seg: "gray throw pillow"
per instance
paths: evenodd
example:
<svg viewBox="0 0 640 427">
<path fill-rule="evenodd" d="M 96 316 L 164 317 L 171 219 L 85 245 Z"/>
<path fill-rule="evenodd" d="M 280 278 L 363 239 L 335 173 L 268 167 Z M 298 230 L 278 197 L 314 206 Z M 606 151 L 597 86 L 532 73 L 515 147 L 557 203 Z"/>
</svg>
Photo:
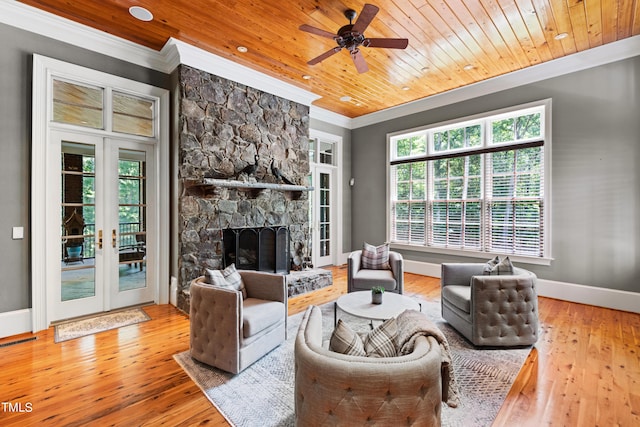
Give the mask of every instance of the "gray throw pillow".
<svg viewBox="0 0 640 427">
<path fill-rule="evenodd" d="M 490 268 L 488 268 L 488 263 L 485 267 L 483 274 L 488 275 L 508 275 L 513 274 L 514 269 L 509 257 L 505 257 Z M 497 257 L 493 260 L 489 262 L 496 261 L 494 260 L 499 258 Z"/>
</svg>

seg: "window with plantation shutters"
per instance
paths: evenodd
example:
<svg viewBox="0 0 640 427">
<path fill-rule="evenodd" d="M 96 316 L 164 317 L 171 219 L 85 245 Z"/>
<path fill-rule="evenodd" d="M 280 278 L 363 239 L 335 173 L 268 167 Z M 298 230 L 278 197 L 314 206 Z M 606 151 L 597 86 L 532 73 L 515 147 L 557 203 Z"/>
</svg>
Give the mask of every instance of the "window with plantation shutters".
<svg viewBox="0 0 640 427">
<path fill-rule="evenodd" d="M 390 136 L 389 177 L 389 238 L 392 243 L 420 248 L 455 250 L 480 253 L 503 254 L 542 258 L 550 257 L 545 230 L 549 210 L 545 198 L 545 150 L 550 144 L 545 117 L 550 102 L 546 101 L 507 111 L 399 134 Z"/>
</svg>

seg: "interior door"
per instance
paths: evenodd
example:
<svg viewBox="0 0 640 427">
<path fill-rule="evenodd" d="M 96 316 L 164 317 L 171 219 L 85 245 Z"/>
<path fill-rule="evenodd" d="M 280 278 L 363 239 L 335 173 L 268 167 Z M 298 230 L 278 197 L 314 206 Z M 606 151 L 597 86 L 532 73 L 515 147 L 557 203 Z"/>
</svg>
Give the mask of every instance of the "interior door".
<svg viewBox="0 0 640 427">
<path fill-rule="evenodd" d="M 52 252 L 48 264 L 55 273 L 46 276 L 51 279 L 47 285 L 47 300 L 52 314 L 50 321 L 77 317 L 154 300 L 154 289 L 147 267 L 147 260 L 155 255 L 150 252 L 149 231 L 156 227 L 152 214 L 154 203 L 150 197 L 148 176 L 153 173 L 153 147 L 144 144 L 105 139 L 101 137 L 58 131 L 52 131 L 52 152 L 59 154 L 59 165 L 54 193 L 60 208 L 57 223 L 48 227 L 48 233 L 57 236 L 56 250 Z"/>
<path fill-rule="evenodd" d="M 335 169 L 334 167 L 316 165 L 312 168 L 313 192 L 313 203 L 311 208 L 313 220 L 313 248 L 312 252 L 313 256 L 313 264 L 318 267 L 335 264 L 335 252 L 334 227 L 336 219 L 335 216 L 334 191 Z"/>
</svg>

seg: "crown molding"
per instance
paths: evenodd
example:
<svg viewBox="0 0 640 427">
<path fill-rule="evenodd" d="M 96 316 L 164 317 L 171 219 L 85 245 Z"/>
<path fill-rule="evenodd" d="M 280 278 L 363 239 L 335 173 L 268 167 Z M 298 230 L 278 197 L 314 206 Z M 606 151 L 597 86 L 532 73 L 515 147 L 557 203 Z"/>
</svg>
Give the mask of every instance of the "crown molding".
<svg viewBox="0 0 640 427">
<path fill-rule="evenodd" d="M 314 119 L 345 128 L 351 129 L 352 123 L 352 119 L 343 115 L 334 112 L 312 105 L 310 107 L 310 117 Z"/>
<path fill-rule="evenodd" d="M 512 88 L 587 69 L 640 55 L 640 35 L 628 38 L 563 57 L 466 86 L 397 106 L 351 119 L 351 129 L 358 128 L 448 105 Z"/>
<path fill-rule="evenodd" d="M 165 59 L 161 53 L 149 48 L 109 34 L 13 0 L 0 0 L 0 22 L 11 26 L 82 48 L 116 58 L 148 68 L 167 73 L 169 72 Z"/>
<path fill-rule="evenodd" d="M 278 79 L 259 72 L 250 68 L 173 38 L 169 38 L 162 50 L 165 54 L 171 55 L 171 64 L 175 70 L 176 63 L 188 65 L 221 77 L 226 79 L 231 80 L 280 97 L 309 106 L 321 96 Z M 175 53 L 170 53 L 177 50 L 177 58 Z"/>
</svg>

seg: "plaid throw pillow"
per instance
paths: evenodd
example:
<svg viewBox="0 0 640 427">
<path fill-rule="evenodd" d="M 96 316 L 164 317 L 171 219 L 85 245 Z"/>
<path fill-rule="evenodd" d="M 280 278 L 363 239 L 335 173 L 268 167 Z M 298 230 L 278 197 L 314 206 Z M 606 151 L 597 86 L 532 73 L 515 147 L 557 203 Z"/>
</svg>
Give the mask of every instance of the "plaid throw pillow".
<svg viewBox="0 0 640 427">
<path fill-rule="evenodd" d="M 389 244 L 387 243 L 376 247 L 365 242 L 363 247 L 361 261 L 362 265 L 361 268 L 366 269 L 391 269 L 389 262 Z"/>
<path fill-rule="evenodd" d="M 395 340 L 397 333 L 397 325 L 395 317 L 387 320 L 370 332 L 362 337 L 351 329 L 347 324 L 340 319 L 330 339 L 330 350 L 336 352 L 348 355 L 361 356 L 365 356 L 377 358 L 386 357 L 393 357 L 397 355 L 397 351 L 395 345 Z"/>
<path fill-rule="evenodd" d="M 247 298 L 246 289 L 242 280 L 242 278 L 236 269 L 234 263 L 229 266 L 222 271 L 207 269 L 205 274 L 207 282 L 213 285 L 233 290 L 240 291 L 244 300 Z"/>
<path fill-rule="evenodd" d="M 330 350 L 336 352 L 348 355 L 361 356 L 365 356 L 367 355 L 364 349 L 363 343 L 359 335 L 352 330 L 346 323 L 339 319 L 330 339 Z"/>
<path fill-rule="evenodd" d="M 372 357 L 393 357 L 397 355 L 395 344 L 395 338 L 398 332 L 397 324 L 395 318 L 390 318 L 367 334 L 364 341 L 364 346 L 367 356 Z"/>
<path fill-rule="evenodd" d="M 508 256 L 501 260 L 497 257 L 487 263 L 484 268 L 483 275 L 506 275 L 513 274 L 513 265 Z"/>
</svg>

